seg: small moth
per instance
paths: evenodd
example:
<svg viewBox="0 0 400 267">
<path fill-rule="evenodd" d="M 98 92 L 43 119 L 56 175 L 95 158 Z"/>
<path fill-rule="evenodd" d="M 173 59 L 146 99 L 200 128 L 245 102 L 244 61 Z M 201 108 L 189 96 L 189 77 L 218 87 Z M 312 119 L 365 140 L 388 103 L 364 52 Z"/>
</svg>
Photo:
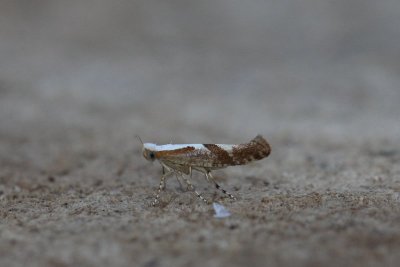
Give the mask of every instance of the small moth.
<svg viewBox="0 0 400 267">
<path fill-rule="evenodd" d="M 159 201 L 160 192 L 165 188 L 165 179 L 174 173 L 178 181 L 181 185 L 179 178 L 183 179 L 189 190 L 193 191 L 203 201 L 208 204 L 210 203 L 194 187 L 186 175 L 191 175 L 193 170 L 199 171 L 204 174 L 207 180 L 212 182 L 216 188 L 220 190 L 232 199 L 236 199 L 233 195 L 222 189 L 211 174 L 211 170 L 221 169 L 229 166 L 242 165 L 267 157 L 271 151 L 270 144 L 260 135 L 258 135 L 248 143 L 240 144 L 176 144 L 158 145 L 151 143 L 143 143 L 142 151 L 144 158 L 150 161 L 158 160 L 165 171 L 161 177 L 159 187 L 152 205 L 156 205 Z"/>
</svg>

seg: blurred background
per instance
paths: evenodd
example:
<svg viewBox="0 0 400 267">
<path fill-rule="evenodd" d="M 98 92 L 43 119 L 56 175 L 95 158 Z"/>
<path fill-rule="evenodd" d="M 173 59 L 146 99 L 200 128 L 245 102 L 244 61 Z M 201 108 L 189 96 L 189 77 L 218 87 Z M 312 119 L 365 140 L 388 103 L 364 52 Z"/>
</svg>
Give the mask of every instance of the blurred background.
<svg viewBox="0 0 400 267">
<path fill-rule="evenodd" d="M 400 0 L 394 0 L 120 0 L 0 0 L 0 266 L 78 266 L 154 266 L 266 266 L 347 266 L 397 266 L 399 261 L 400 139 Z M 263 134 L 272 145 L 272 153 L 268 159 L 238 168 L 228 168 L 214 175 L 240 200 L 232 203 L 218 196 L 199 174 L 193 178 L 200 191 L 227 206 L 233 215 L 224 222 L 212 218 L 213 211 L 192 194 L 181 192 L 175 179 L 170 180 L 162 197 L 162 207 L 149 208 L 161 175 L 160 165 L 147 163 L 140 154 L 141 145 L 134 135 L 146 142 L 165 143 L 236 143 L 248 141 L 257 134 Z"/>
<path fill-rule="evenodd" d="M 303 138 L 321 133 L 334 139 L 367 137 L 397 138 L 400 133 L 398 120 L 400 93 L 399 87 L 400 61 L 400 2 L 395 0 L 284 1 L 251 0 L 247 1 L 218 0 L 188 1 L 173 0 L 161 1 L 100 0 L 70 1 L 53 0 L 49 1 L 2 0 L 0 4 L 0 112 L 1 132 L 14 136 L 28 131 L 39 136 L 67 131 L 72 128 L 107 132 L 131 137 L 139 133 L 143 139 L 156 142 L 183 141 L 225 142 L 242 141 L 260 133 L 272 136 L 286 134 Z"/>
</svg>

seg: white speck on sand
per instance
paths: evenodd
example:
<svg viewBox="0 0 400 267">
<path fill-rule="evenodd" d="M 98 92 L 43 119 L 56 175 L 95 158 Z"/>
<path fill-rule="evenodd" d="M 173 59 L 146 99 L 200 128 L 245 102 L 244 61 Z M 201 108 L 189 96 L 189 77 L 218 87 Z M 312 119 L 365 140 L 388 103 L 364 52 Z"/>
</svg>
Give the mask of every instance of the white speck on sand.
<svg viewBox="0 0 400 267">
<path fill-rule="evenodd" d="M 231 213 L 222 205 L 214 202 L 213 205 L 214 211 L 215 209 L 215 213 L 214 217 L 217 218 L 225 218 L 231 216 Z"/>
</svg>

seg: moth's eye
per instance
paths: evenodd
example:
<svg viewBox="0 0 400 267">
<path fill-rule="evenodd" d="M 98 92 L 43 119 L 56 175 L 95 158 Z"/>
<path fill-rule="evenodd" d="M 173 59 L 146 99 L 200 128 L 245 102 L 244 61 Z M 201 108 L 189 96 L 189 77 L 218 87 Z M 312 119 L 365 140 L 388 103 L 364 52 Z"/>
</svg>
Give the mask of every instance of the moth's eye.
<svg viewBox="0 0 400 267">
<path fill-rule="evenodd" d="M 151 159 L 155 159 L 155 155 L 154 152 L 150 152 L 149 155 Z"/>
</svg>

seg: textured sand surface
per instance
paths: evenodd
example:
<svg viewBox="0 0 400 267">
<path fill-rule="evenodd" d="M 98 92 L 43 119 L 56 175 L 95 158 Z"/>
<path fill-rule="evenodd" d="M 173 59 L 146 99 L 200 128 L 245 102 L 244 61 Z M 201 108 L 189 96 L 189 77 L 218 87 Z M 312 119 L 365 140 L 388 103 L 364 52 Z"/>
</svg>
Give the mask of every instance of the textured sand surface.
<svg viewBox="0 0 400 267">
<path fill-rule="evenodd" d="M 294 266 L 397 266 L 400 261 L 400 90 L 399 25 L 400 4 L 396 1 L 294 1 L 247 1 L 243 3 L 227 1 L 105 1 L 44 1 L 35 5 L 24 1 L 3 1 L 0 10 L 0 233 L 0 266 Z M 194 175 L 193 182 L 205 196 L 225 206 L 233 215 L 223 219 L 214 218 L 213 208 L 202 203 L 192 192 L 182 192 L 175 178 L 169 179 L 159 207 L 150 207 L 161 173 L 160 164 L 147 162 L 141 155 L 141 145 L 134 135 L 140 135 L 144 142 L 167 143 L 239 143 L 248 141 L 257 134 L 264 134 L 273 148 L 269 158 L 246 166 L 238 166 L 215 172 L 221 185 L 239 198 L 234 202 L 221 195 L 199 174 Z"/>
</svg>

